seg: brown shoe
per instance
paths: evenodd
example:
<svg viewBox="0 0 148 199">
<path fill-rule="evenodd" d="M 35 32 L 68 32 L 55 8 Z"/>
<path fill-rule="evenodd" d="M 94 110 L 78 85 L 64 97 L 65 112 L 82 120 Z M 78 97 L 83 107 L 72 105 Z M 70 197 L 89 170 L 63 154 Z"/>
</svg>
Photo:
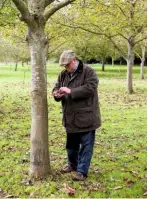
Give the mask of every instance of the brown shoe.
<svg viewBox="0 0 148 199">
<path fill-rule="evenodd" d="M 72 180 L 77 181 L 82 181 L 86 180 L 87 177 L 82 174 L 83 173 L 77 172 L 72 176 Z"/>
<path fill-rule="evenodd" d="M 60 173 L 68 173 L 74 171 L 75 171 L 75 169 L 69 165 L 68 165 L 60 171 L 62 172 Z"/>
</svg>

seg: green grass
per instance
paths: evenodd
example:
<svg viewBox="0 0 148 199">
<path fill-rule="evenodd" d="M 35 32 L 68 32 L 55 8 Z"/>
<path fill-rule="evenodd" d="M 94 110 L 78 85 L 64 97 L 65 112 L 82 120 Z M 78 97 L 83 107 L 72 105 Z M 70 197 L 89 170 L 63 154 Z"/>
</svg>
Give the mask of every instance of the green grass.
<svg viewBox="0 0 148 199">
<path fill-rule="evenodd" d="M 51 64 L 47 66 L 48 87 L 49 131 L 49 148 L 51 156 L 51 164 L 52 174 L 43 179 L 38 180 L 30 179 L 28 172 L 29 166 L 30 144 L 31 113 L 30 112 L 30 66 L 23 67 L 19 66 L 18 71 L 14 72 L 14 65 L 0 65 L 0 110 L 5 113 L 0 113 L 0 144 L 1 148 L 0 155 L 0 197 L 35 198 L 70 198 L 63 190 L 65 183 L 77 190 L 73 198 L 146 198 L 145 191 L 146 193 L 146 80 L 140 80 L 140 67 L 133 67 L 133 83 L 135 92 L 131 95 L 126 93 L 126 66 L 115 66 L 114 68 L 108 65 L 105 72 L 101 72 L 101 65 L 93 65 L 99 77 L 100 82 L 99 89 L 100 104 L 102 116 L 102 127 L 97 131 L 94 152 L 89 173 L 89 177 L 86 182 L 73 182 L 71 179 L 71 174 L 62 175 L 57 172 L 66 164 L 65 137 L 65 131 L 61 124 L 61 112 L 60 103 L 56 103 L 51 96 L 51 90 L 56 80 L 57 75 L 61 69 L 57 64 Z"/>
</svg>

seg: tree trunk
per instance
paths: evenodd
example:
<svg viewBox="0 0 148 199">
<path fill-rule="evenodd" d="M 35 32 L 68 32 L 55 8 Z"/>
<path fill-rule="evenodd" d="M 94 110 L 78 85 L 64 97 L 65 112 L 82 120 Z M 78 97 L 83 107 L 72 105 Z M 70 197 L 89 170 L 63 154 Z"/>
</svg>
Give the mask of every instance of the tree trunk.
<svg viewBox="0 0 148 199">
<path fill-rule="evenodd" d="M 28 30 L 28 34 L 26 39 L 29 45 L 31 56 L 32 79 L 31 80 L 31 109 L 32 113 L 31 136 L 31 143 L 30 166 L 30 173 L 34 176 L 39 177 L 44 175 L 50 172 L 50 164 L 48 144 L 48 119 L 47 96 L 47 90 L 46 67 L 46 63 L 47 51 L 48 43 L 44 33 L 46 21 L 56 12 L 63 7 L 73 2 L 75 0 L 68 0 L 60 1 L 56 4 L 49 6 L 53 1 L 47 0 L 12 0 L 15 5 L 21 14 L 21 20 L 27 24 Z"/>
<path fill-rule="evenodd" d="M 16 60 L 15 67 L 15 71 L 17 71 L 18 62 Z"/>
<path fill-rule="evenodd" d="M 134 62 L 134 57 L 133 48 L 133 44 L 130 42 L 128 42 L 128 49 L 127 64 L 127 92 L 131 94 L 132 93 L 134 92 L 133 89 L 132 73 L 132 70 Z"/>
<path fill-rule="evenodd" d="M 142 49 L 142 57 L 140 67 L 141 65 L 140 70 L 140 78 L 143 79 L 144 79 L 144 66 L 145 60 L 146 50 L 146 46 L 143 46 Z"/>
<path fill-rule="evenodd" d="M 112 67 L 114 67 L 114 58 L 112 56 Z"/>
<path fill-rule="evenodd" d="M 105 71 L 105 64 L 103 60 L 102 63 L 102 71 Z"/>
<path fill-rule="evenodd" d="M 46 60 L 47 46 L 47 42 L 44 31 L 44 27 L 42 23 L 39 27 L 39 24 L 35 30 L 31 30 L 28 28 L 29 29 L 28 40 L 30 49 L 31 57 L 32 78 L 31 81 L 31 110 L 32 114 L 31 137 L 31 144 L 30 165 L 30 173 L 34 176 L 41 176 L 45 175 L 50 172 L 50 161 L 49 157 L 48 138 L 48 116 L 47 97 L 47 93 Z"/>
<path fill-rule="evenodd" d="M 24 67 L 24 62 L 22 60 L 22 67 Z"/>
</svg>

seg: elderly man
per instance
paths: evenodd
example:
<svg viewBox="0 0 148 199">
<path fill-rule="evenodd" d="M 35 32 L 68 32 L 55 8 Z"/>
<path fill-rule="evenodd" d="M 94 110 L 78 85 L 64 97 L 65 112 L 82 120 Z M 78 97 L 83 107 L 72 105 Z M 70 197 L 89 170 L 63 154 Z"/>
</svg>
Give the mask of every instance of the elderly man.
<svg viewBox="0 0 148 199">
<path fill-rule="evenodd" d="M 87 177 L 90 164 L 93 152 L 94 143 L 95 137 L 95 130 L 101 126 L 101 119 L 99 105 L 97 88 L 98 86 L 98 79 L 96 74 L 94 70 L 90 67 L 84 64 L 79 60 L 76 57 L 75 53 L 71 50 L 65 50 L 60 57 L 59 64 L 65 69 L 59 74 L 57 82 L 54 88 L 52 93 L 56 101 L 61 101 L 62 105 L 63 115 L 63 124 L 66 130 L 67 139 L 66 144 L 67 153 L 68 157 L 68 165 L 60 171 L 63 173 L 67 173 L 70 172 L 75 171 L 71 179 L 78 181 L 85 180 Z"/>
</svg>

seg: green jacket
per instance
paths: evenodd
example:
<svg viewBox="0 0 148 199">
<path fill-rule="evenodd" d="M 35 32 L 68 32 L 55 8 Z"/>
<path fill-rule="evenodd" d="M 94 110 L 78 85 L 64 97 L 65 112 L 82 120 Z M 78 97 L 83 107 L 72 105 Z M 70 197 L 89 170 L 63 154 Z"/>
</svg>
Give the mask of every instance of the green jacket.
<svg viewBox="0 0 148 199">
<path fill-rule="evenodd" d="M 94 70 L 90 67 L 84 64 L 80 61 L 77 69 L 74 73 L 72 77 L 70 77 L 69 73 L 65 70 L 64 70 L 59 74 L 57 82 L 53 90 L 53 91 L 57 90 L 61 87 L 67 87 L 71 89 L 71 94 L 69 94 L 60 99 L 55 98 L 56 101 L 61 101 L 62 105 L 63 115 L 63 125 L 65 126 L 67 134 L 68 133 L 74 133 L 85 132 L 93 130 L 101 126 L 101 118 L 99 104 L 97 86 L 98 88 L 98 82 L 99 82 L 96 74 Z"/>
</svg>

